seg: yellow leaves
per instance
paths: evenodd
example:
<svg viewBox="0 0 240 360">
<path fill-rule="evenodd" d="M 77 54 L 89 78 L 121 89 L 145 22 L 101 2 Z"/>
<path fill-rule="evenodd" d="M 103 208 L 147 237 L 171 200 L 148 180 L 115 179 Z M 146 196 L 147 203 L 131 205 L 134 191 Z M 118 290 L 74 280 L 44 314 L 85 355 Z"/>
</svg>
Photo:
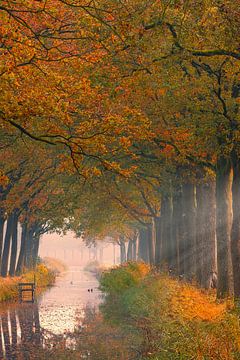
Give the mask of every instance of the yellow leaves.
<svg viewBox="0 0 240 360">
<path fill-rule="evenodd" d="M 219 304 L 215 302 L 214 298 L 204 293 L 200 290 L 191 285 L 183 284 L 179 285 L 179 284 L 172 282 L 175 289 L 171 297 L 171 304 L 172 310 L 175 314 L 179 315 L 185 319 L 191 320 L 195 319 L 205 321 L 216 321 L 221 319 L 225 315 L 227 306 L 226 302 Z"/>
<path fill-rule="evenodd" d="M 1 276 L 0 285 L 0 301 L 5 301 L 10 300 L 17 299 L 18 295 L 18 284 L 20 281 L 27 282 L 32 282 L 34 278 L 34 274 L 36 277 L 37 287 L 37 291 L 40 292 L 44 289 L 44 287 L 48 286 L 53 284 L 55 277 L 55 276 L 52 271 L 51 271 L 43 264 L 38 264 L 36 270 L 34 271 L 29 271 L 22 276 L 20 277 L 14 276 L 16 277 L 12 277 L 2 278 Z"/>
<path fill-rule="evenodd" d="M 114 18 L 113 14 L 110 14 L 110 13 L 106 16 L 105 20 L 111 22 L 112 20 L 113 22 L 115 18 Z"/>
<path fill-rule="evenodd" d="M 120 170 L 120 174 L 127 178 L 129 178 L 134 174 L 138 167 L 133 165 L 133 166 L 130 167 L 126 169 L 122 169 Z"/>
<path fill-rule="evenodd" d="M 97 176 L 97 177 L 102 175 L 102 174 L 101 170 L 96 167 L 93 167 L 91 170 L 91 172 L 93 176 Z"/>
<path fill-rule="evenodd" d="M 205 359 L 220 360 L 233 360 L 239 358 L 240 324 L 238 314 L 225 311 L 224 304 L 218 304 L 214 301 L 213 296 L 202 292 L 192 285 L 188 286 L 164 274 L 155 273 L 149 274 L 150 269 L 145 271 L 143 263 L 143 272 L 138 270 L 142 264 L 127 263 L 103 274 L 100 283 L 103 289 L 109 296 L 105 304 L 105 313 L 110 314 L 108 320 L 114 320 L 123 325 L 122 329 L 126 329 L 126 319 L 131 319 L 130 330 L 134 329 L 142 334 L 142 339 L 148 346 L 150 358 L 159 359 L 188 359 L 201 360 Z M 179 300 L 174 309 L 172 305 L 172 298 Z M 184 315 L 187 310 L 187 317 Z M 113 308 L 118 303 L 118 307 Z M 111 313 L 111 309 L 116 310 Z"/>
<path fill-rule="evenodd" d="M 80 171 L 83 177 L 86 179 L 90 180 L 91 178 L 100 177 L 102 174 L 101 170 L 98 167 L 94 166 L 89 168 L 84 168 Z"/>
<path fill-rule="evenodd" d="M 127 148 L 131 146 L 131 142 L 129 138 L 127 137 L 123 137 L 125 136 L 121 137 L 120 137 L 119 141 L 120 143 L 123 147 L 127 147 Z"/>
</svg>

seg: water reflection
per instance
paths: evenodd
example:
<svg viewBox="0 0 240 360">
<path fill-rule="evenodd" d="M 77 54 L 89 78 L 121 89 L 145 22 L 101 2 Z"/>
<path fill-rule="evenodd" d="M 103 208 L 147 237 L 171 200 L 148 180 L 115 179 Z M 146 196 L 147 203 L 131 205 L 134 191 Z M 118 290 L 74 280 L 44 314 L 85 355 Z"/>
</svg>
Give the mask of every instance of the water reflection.
<svg viewBox="0 0 240 360">
<path fill-rule="evenodd" d="M 69 268 L 69 270 L 62 276 L 58 278 L 54 287 L 50 289 L 50 291 L 44 293 L 39 304 L 40 322 L 42 327 L 56 334 L 62 334 L 68 332 L 72 332 L 75 330 L 76 322 L 76 313 L 83 312 L 83 309 L 87 306 L 98 307 L 100 301 L 99 297 L 100 293 L 98 290 L 98 282 L 92 274 L 84 272 L 80 267 L 75 266 Z M 93 289 L 93 292 L 88 292 L 89 287 Z"/>
<path fill-rule="evenodd" d="M 0 341 L 0 359 L 14 360 L 22 359 L 26 360 L 52 358 L 57 349 L 61 348 L 68 349 L 74 349 L 76 342 L 74 333 L 77 328 L 81 328 L 85 313 L 85 307 L 98 309 L 98 305 L 100 301 L 97 280 L 92 274 L 84 272 L 81 268 L 76 266 L 71 268 L 61 276 L 57 278 L 55 286 L 43 294 L 38 303 L 32 304 L 27 303 L 17 304 L 10 304 L 0 309 L 0 328 L 1 332 Z M 87 292 L 90 287 L 94 289 L 93 293 Z"/>
<path fill-rule="evenodd" d="M 20 359 L 24 359 L 28 360 L 32 359 L 32 349 L 40 346 L 43 344 L 42 335 L 40 327 L 38 307 L 36 303 L 35 305 L 21 305 L 16 308 L 12 307 L 6 311 L 2 312 L 0 315 L 1 330 L 0 345 L 0 358 L 9 360 Z"/>
<path fill-rule="evenodd" d="M 57 279 L 56 284 L 51 290 L 45 293 L 39 301 L 39 304 L 15 304 L 7 306 L 7 308 L 0 308 L 0 328 L 1 332 L 0 341 L 0 359 L 9 360 L 60 360 L 64 359 L 71 360 L 87 359 L 92 360 L 126 360 L 135 358 L 127 351 L 128 345 L 124 342 L 129 341 L 124 334 L 120 334 L 110 326 L 103 322 L 99 310 L 99 303 L 103 301 L 100 293 L 97 289 L 98 283 L 94 276 L 85 273 L 80 269 L 75 267 L 70 269 L 65 275 Z M 89 288 L 94 290 L 89 292 Z"/>
<path fill-rule="evenodd" d="M 22 305 L 11 309 L 1 314 L 0 318 L 2 334 L 0 338 L 0 359 L 9 360 L 42 360 L 46 359 L 59 360 L 63 359 L 72 360 L 86 359 L 91 360 L 121 360 L 136 359 L 133 351 L 129 351 L 129 340 L 126 336 L 104 322 L 98 309 L 90 305 L 76 314 L 76 326 L 73 332 L 65 332 L 61 334 L 54 333 L 40 325 L 39 316 L 39 308 L 37 304 Z"/>
</svg>

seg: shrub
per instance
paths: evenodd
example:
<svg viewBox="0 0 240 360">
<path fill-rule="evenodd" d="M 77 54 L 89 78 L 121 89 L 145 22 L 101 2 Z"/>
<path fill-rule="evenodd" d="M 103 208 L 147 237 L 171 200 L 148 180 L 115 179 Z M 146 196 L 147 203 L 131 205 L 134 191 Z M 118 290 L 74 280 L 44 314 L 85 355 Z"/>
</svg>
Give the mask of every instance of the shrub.
<svg viewBox="0 0 240 360">
<path fill-rule="evenodd" d="M 17 299 L 18 297 L 18 282 L 33 282 L 35 276 L 37 288 L 37 292 L 41 292 L 43 288 L 44 288 L 53 284 L 55 280 L 55 274 L 50 270 L 43 264 L 38 264 L 34 271 L 28 271 L 19 277 L 12 277 L 0 278 L 0 302 Z"/>
<path fill-rule="evenodd" d="M 110 270 L 103 272 L 102 276 L 100 280 L 100 290 L 109 295 L 120 294 L 126 290 L 136 285 L 150 272 L 150 266 L 144 263 L 129 262 L 121 266 L 113 268 Z"/>
<path fill-rule="evenodd" d="M 240 325 L 238 314 L 229 308 L 229 301 L 217 303 L 214 294 L 205 292 L 191 285 L 180 282 L 162 274 L 150 274 L 149 269 L 145 264 L 130 263 L 121 266 L 105 273 L 101 280 L 101 287 L 107 295 L 106 300 L 101 309 L 106 320 L 118 326 L 125 331 L 127 337 L 131 332 L 131 343 L 128 348 L 135 348 L 138 352 L 138 359 L 173 360 L 181 359 L 191 360 L 240 360 Z"/>
</svg>

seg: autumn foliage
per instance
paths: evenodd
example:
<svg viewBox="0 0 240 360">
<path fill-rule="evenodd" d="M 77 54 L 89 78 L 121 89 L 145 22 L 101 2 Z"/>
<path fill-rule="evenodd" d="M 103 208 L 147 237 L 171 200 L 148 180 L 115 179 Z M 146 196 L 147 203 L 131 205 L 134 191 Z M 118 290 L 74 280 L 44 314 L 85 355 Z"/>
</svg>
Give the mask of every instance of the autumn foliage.
<svg viewBox="0 0 240 360">
<path fill-rule="evenodd" d="M 54 283 L 55 277 L 54 272 L 42 264 L 39 264 L 34 271 L 28 271 L 21 276 L 12 278 L 9 277 L 5 278 L 1 278 L 0 287 L 0 302 L 12 300 L 13 301 L 18 300 L 18 282 L 33 282 L 35 275 L 37 290 L 38 295 L 49 286 L 50 286 Z"/>
<path fill-rule="evenodd" d="M 130 339 L 133 343 L 127 345 L 132 349 L 141 339 L 141 358 L 168 359 L 177 359 L 182 358 L 191 359 L 198 359 L 209 358 L 217 360 L 237 359 L 240 353 L 239 342 L 239 320 L 232 310 L 231 303 L 227 302 L 215 303 L 213 294 L 204 292 L 196 287 L 178 281 L 163 274 L 152 274 L 148 272 L 137 282 L 133 283 L 129 286 L 122 287 L 117 293 L 113 285 L 116 271 L 123 280 L 131 270 L 132 264 L 122 266 L 107 275 L 108 287 L 104 273 L 101 281 L 107 294 L 107 301 L 102 307 L 107 321 L 135 334 L 135 338 Z"/>
<path fill-rule="evenodd" d="M 19 275 L 26 269 L 36 268 L 40 237 L 48 231 L 66 232 L 71 229 L 89 245 L 106 238 L 120 248 L 120 263 L 132 262 L 103 274 L 101 282 L 102 290 L 107 293 L 108 312 L 117 323 L 126 318 L 143 339 L 142 358 L 155 354 L 162 359 L 181 354 L 182 358 L 234 359 L 234 352 L 239 355 L 237 331 L 238 325 L 235 315 L 228 311 L 227 303 L 214 303 L 215 287 L 218 299 L 233 297 L 237 306 L 240 300 L 240 130 L 239 107 L 240 98 L 239 1 L 153 1 L 137 0 L 121 1 L 109 0 L 87 1 L 83 0 L 9 1 L 3 0 L 0 5 L 1 26 L 0 36 L 0 269 L 2 277 Z M 149 271 L 153 266 L 159 271 L 164 270 L 183 280 L 182 284 L 161 275 L 153 276 Z M 192 286 L 214 291 L 210 297 Z M 120 308 L 110 306 L 113 297 Z"/>
</svg>

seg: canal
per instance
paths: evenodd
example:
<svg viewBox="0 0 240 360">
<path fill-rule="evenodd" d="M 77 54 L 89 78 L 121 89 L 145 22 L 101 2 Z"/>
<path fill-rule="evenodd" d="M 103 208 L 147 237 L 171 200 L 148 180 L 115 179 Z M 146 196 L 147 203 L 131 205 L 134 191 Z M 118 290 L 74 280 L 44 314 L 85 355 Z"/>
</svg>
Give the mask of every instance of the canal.
<svg viewBox="0 0 240 360">
<path fill-rule="evenodd" d="M 0 359 L 14 360 L 21 359 L 27 360 L 56 358 L 69 359 L 73 356 L 76 345 L 76 338 L 79 337 L 79 331 L 83 333 L 86 320 L 87 317 L 96 316 L 101 299 L 101 295 L 98 289 L 98 282 L 92 274 L 84 271 L 81 267 L 76 266 L 72 266 L 64 273 L 57 277 L 55 285 L 40 296 L 34 304 L 23 304 L 13 303 L 1 306 L 0 310 L 1 326 L 0 349 Z M 90 352 L 87 348 L 79 358 L 90 358 Z"/>
</svg>

